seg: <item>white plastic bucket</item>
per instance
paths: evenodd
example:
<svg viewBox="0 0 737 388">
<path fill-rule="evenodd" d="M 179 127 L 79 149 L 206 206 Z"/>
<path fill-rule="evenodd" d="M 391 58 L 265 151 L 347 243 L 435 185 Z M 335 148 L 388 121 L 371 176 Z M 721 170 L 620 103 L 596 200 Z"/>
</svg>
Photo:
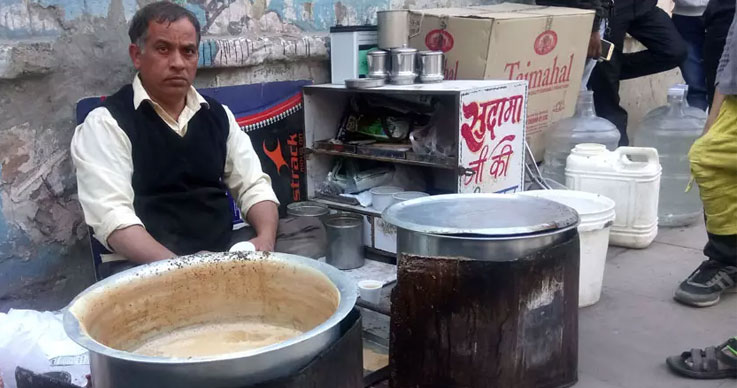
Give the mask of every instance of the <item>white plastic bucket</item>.
<svg viewBox="0 0 737 388">
<path fill-rule="evenodd" d="M 615 205 L 614 201 L 602 195 L 572 190 L 540 190 L 538 191 L 528 191 L 520 194 L 551 200 L 573 208 L 579 213 L 580 221 L 578 228 L 580 245 L 579 308 L 592 305 L 599 301 L 601 293 L 609 239 L 610 228 L 615 218 Z"/>
<path fill-rule="evenodd" d="M 423 192 L 415 191 L 403 191 L 392 195 L 394 204 L 409 200 L 425 197 L 429 196 L 429 194 Z"/>
<path fill-rule="evenodd" d="M 404 192 L 404 188 L 393 186 L 378 186 L 369 190 L 372 196 L 372 204 L 373 208 L 381 212 L 394 203 L 393 195 L 400 192 Z"/>
</svg>

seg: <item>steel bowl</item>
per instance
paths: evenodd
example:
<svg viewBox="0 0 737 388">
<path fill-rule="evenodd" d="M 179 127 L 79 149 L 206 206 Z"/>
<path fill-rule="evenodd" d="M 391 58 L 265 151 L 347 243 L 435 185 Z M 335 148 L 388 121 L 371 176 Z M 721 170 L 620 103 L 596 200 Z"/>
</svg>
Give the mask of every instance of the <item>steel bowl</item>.
<svg viewBox="0 0 737 388">
<path fill-rule="evenodd" d="M 64 311 L 64 327 L 70 338 L 89 350 L 93 383 L 96 388 L 119 387 L 242 387 L 292 374 L 300 369 L 341 336 L 340 324 L 354 307 L 357 291 L 354 281 L 347 275 L 329 265 L 304 257 L 278 253 L 234 252 L 187 256 L 140 266 L 120 273 L 94 284 L 76 297 Z M 213 356 L 178 358 L 148 356 L 134 353 L 125 344 L 140 343 L 143 337 L 152 338 L 159 333 L 200 323 L 210 323 L 226 317 L 248 316 L 256 311 L 276 311 L 292 313 L 290 309 L 302 311 L 298 324 L 314 326 L 300 335 L 265 347 Z M 284 292 L 282 299 L 270 300 L 259 305 L 257 300 L 275 292 Z M 308 284 L 305 289 L 298 289 L 299 284 Z"/>
</svg>

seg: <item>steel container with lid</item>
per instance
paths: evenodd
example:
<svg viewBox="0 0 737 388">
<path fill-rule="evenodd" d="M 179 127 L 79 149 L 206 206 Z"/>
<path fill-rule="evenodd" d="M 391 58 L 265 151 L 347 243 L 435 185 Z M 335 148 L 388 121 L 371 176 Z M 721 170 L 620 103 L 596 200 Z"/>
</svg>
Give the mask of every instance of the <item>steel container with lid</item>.
<svg viewBox="0 0 737 388">
<path fill-rule="evenodd" d="M 441 380 L 447 386 L 478 388 L 493 386 L 562 388 L 574 384 L 577 379 L 579 244 L 577 228 L 579 217 L 575 210 L 552 201 L 513 194 L 451 194 L 414 199 L 393 205 L 383 212 L 383 220 L 397 227 L 397 284 L 392 294 L 391 347 L 390 372 L 397 386 L 430 386 Z"/>
<path fill-rule="evenodd" d="M 389 80 L 389 52 L 382 50 L 374 50 L 367 53 L 368 71 L 367 77 L 376 79 Z"/>
<path fill-rule="evenodd" d="M 403 85 L 413 84 L 417 76 L 415 64 L 416 58 L 417 50 L 413 48 L 403 47 L 401 48 L 395 48 L 391 50 L 391 72 L 390 76 L 392 84 Z"/>
<path fill-rule="evenodd" d="M 443 55 L 442 51 L 420 51 L 418 54 L 418 64 L 420 81 L 423 83 L 434 83 L 443 81 L 444 77 L 443 68 Z"/>
<path fill-rule="evenodd" d="M 328 244 L 326 259 L 326 263 L 343 270 L 358 268 L 363 266 L 365 262 L 363 243 L 363 220 L 360 216 L 344 213 L 339 213 L 329 216 L 325 221 Z"/>
</svg>

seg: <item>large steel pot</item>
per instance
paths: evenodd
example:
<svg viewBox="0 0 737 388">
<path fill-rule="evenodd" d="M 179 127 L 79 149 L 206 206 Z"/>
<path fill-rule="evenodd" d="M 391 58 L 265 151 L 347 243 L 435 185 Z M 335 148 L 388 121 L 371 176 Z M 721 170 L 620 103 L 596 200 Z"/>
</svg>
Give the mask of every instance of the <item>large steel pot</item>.
<svg viewBox="0 0 737 388">
<path fill-rule="evenodd" d="M 241 387 L 294 373 L 341 336 L 339 324 L 353 308 L 356 300 L 356 287 L 351 278 L 331 266 L 311 259 L 281 253 L 238 252 L 232 253 L 194 255 L 148 264 L 120 273 L 95 284 L 74 299 L 63 314 L 66 333 L 76 342 L 89 350 L 93 383 L 96 388 L 121 387 Z M 139 344 L 165 331 L 205 323 L 214 323 L 253 316 L 258 316 L 283 321 L 291 320 L 304 333 L 288 340 L 257 349 L 213 356 L 184 358 L 170 358 L 146 356 L 130 352 Z"/>
</svg>

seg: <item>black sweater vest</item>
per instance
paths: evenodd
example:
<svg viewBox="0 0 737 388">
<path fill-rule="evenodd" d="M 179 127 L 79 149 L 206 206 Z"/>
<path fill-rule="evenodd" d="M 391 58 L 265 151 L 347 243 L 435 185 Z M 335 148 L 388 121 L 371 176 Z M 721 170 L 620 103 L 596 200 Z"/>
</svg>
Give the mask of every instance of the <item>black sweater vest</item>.
<svg viewBox="0 0 737 388">
<path fill-rule="evenodd" d="M 149 102 L 144 101 L 136 111 L 133 106 L 133 90 L 131 85 L 127 85 L 104 101 L 105 106 L 131 141 L 132 148 L 134 204 L 135 211 L 152 237 L 178 255 L 192 254 L 202 250 L 215 251 L 227 251 L 232 231 L 232 213 L 223 180 L 229 124 L 225 111 L 219 103 L 206 97 L 210 109 L 203 106 L 189 122 L 185 136 L 179 136 L 158 115 Z"/>
</svg>

